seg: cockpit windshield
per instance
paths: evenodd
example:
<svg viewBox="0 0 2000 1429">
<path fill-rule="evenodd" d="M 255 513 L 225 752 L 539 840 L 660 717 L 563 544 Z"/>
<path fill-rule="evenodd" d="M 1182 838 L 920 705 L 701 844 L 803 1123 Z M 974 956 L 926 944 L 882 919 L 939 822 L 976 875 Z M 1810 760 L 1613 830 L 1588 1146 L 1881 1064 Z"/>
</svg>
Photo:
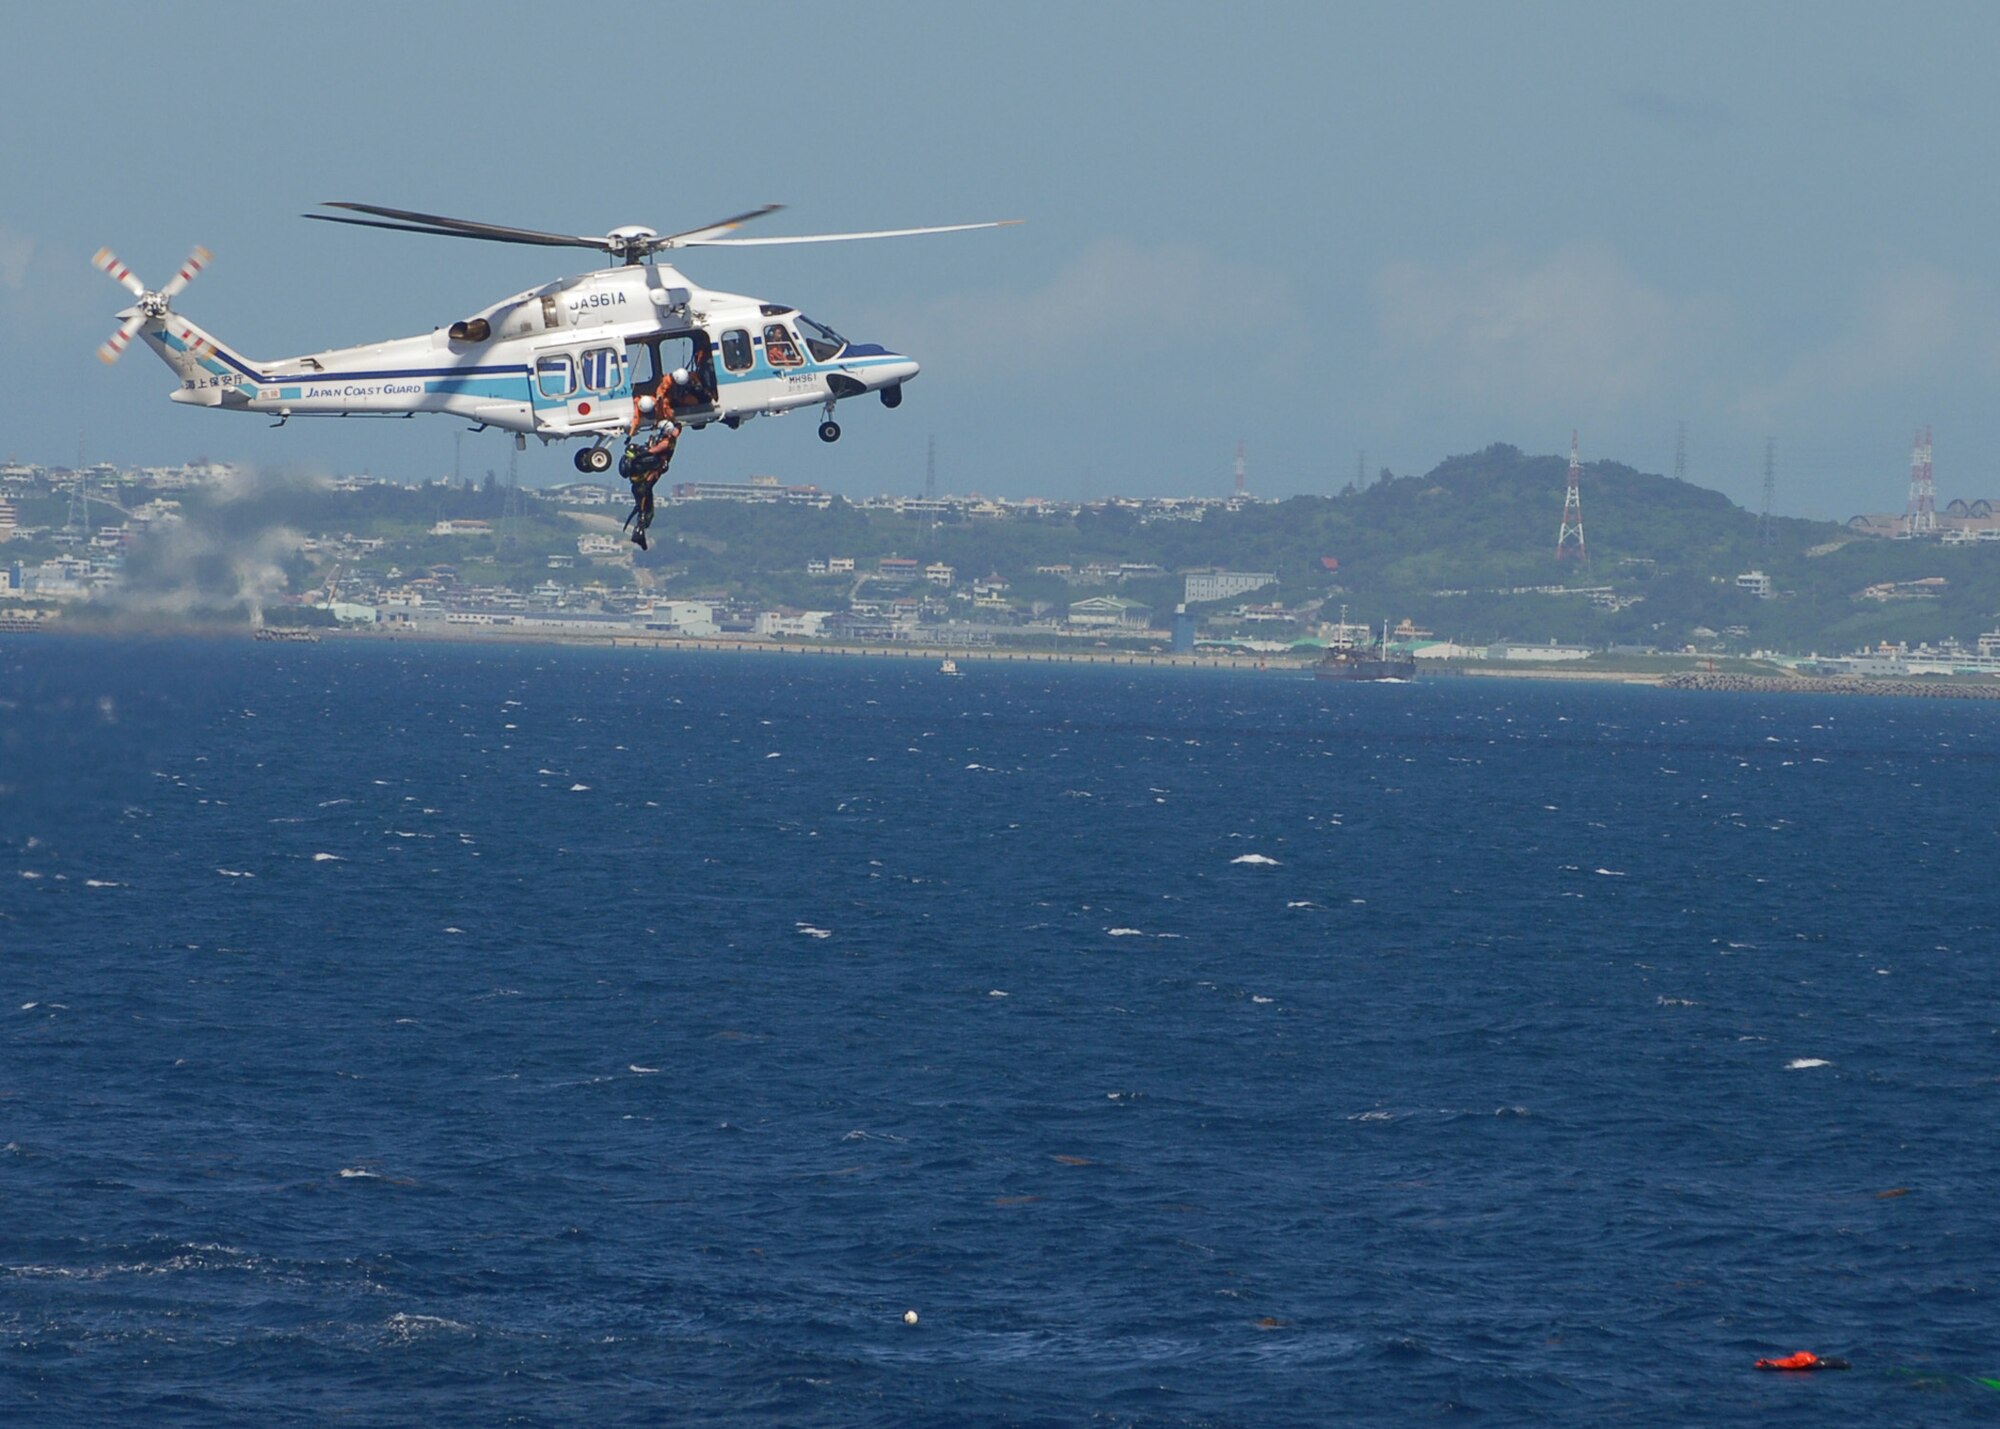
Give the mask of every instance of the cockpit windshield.
<svg viewBox="0 0 2000 1429">
<path fill-rule="evenodd" d="M 801 314 L 795 319 L 814 360 L 827 361 L 834 359 L 847 346 L 847 340 L 829 328 L 817 323 Z"/>
</svg>

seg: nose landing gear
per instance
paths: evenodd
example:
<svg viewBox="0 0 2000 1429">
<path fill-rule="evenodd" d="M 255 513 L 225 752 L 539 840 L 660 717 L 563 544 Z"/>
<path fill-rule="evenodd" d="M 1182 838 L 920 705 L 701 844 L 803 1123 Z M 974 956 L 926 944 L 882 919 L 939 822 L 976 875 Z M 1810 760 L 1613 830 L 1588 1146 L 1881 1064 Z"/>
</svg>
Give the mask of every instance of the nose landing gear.
<svg viewBox="0 0 2000 1429">
<path fill-rule="evenodd" d="M 819 439 L 827 443 L 832 443 L 838 440 L 841 434 L 841 427 L 832 419 L 836 402 L 829 400 L 823 407 L 823 420 L 818 429 Z"/>
</svg>

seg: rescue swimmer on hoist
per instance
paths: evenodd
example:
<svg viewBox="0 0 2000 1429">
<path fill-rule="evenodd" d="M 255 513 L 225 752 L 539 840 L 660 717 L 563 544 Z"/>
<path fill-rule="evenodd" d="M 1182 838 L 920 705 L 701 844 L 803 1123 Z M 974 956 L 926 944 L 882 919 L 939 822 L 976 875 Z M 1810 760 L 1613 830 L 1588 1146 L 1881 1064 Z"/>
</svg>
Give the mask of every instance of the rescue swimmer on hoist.
<svg viewBox="0 0 2000 1429">
<path fill-rule="evenodd" d="M 646 534 L 655 514 L 655 488 L 670 465 L 682 429 L 673 412 L 672 395 L 677 386 L 684 386 L 689 378 L 685 368 L 663 375 L 654 394 L 636 396 L 628 429 L 628 439 L 619 464 L 619 474 L 631 484 L 634 505 L 624 524 L 631 532 L 631 539 L 642 551 L 650 547 Z"/>
</svg>

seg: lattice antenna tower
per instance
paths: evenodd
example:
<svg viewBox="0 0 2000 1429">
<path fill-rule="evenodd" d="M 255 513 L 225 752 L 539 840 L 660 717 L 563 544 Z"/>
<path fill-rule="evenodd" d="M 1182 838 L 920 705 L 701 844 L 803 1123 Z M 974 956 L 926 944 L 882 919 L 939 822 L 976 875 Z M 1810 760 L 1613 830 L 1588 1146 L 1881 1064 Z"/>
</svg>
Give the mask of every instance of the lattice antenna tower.
<svg viewBox="0 0 2000 1429">
<path fill-rule="evenodd" d="M 937 495 L 936 474 L 936 440 L 934 435 L 928 439 L 927 448 L 924 494 L 926 500 L 935 500 Z"/>
<path fill-rule="evenodd" d="M 1686 442 L 1686 421 L 1678 421 L 1677 426 L 1674 466 L 1674 476 L 1677 481 L 1685 482 L 1686 478 L 1687 459 Z"/>
<path fill-rule="evenodd" d="M 1245 496 L 1247 490 L 1246 483 L 1247 469 L 1245 444 L 1240 438 L 1236 446 L 1233 471 L 1234 479 L 1234 494 L 1239 500 Z"/>
<path fill-rule="evenodd" d="M 1758 538 L 1761 545 L 1768 546 L 1775 544 L 1775 533 L 1772 514 L 1775 485 L 1775 440 L 1767 436 L 1765 454 L 1762 506 L 1758 527 Z"/>
<path fill-rule="evenodd" d="M 1556 549 L 1556 560 L 1573 559 L 1580 562 L 1587 561 L 1580 497 L 1580 467 L 1577 432 L 1573 429 L 1564 508 Z"/>
<path fill-rule="evenodd" d="M 89 496 L 85 463 L 85 432 L 80 429 L 77 440 L 77 454 L 70 492 L 69 506 L 66 521 L 66 530 L 80 536 L 87 536 L 89 523 Z"/>
<path fill-rule="evenodd" d="M 1933 534 L 1937 531 L 1932 464 L 1932 429 L 1927 425 L 1917 432 L 1913 445 L 1911 480 L 1906 521 L 1908 534 L 1914 537 Z"/>
<path fill-rule="evenodd" d="M 499 549 L 503 552 L 512 552 L 518 546 L 518 527 L 522 511 L 518 480 L 518 448 L 510 444 L 507 475 L 498 540 Z"/>
</svg>

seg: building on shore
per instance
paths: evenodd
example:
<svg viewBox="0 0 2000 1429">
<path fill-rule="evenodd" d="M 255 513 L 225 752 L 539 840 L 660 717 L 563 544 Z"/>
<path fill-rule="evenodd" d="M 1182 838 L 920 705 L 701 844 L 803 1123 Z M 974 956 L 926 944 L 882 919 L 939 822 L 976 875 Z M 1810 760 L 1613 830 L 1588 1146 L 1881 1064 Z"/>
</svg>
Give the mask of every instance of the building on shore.
<svg viewBox="0 0 2000 1429">
<path fill-rule="evenodd" d="M 1191 604 L 1217 601 L 1248 593 L 1276 583 L 1278 577 L 1273 573 L 1232 571 L 1218 569 L 1185 573 L 1184 601 Z"/>
</svg>

